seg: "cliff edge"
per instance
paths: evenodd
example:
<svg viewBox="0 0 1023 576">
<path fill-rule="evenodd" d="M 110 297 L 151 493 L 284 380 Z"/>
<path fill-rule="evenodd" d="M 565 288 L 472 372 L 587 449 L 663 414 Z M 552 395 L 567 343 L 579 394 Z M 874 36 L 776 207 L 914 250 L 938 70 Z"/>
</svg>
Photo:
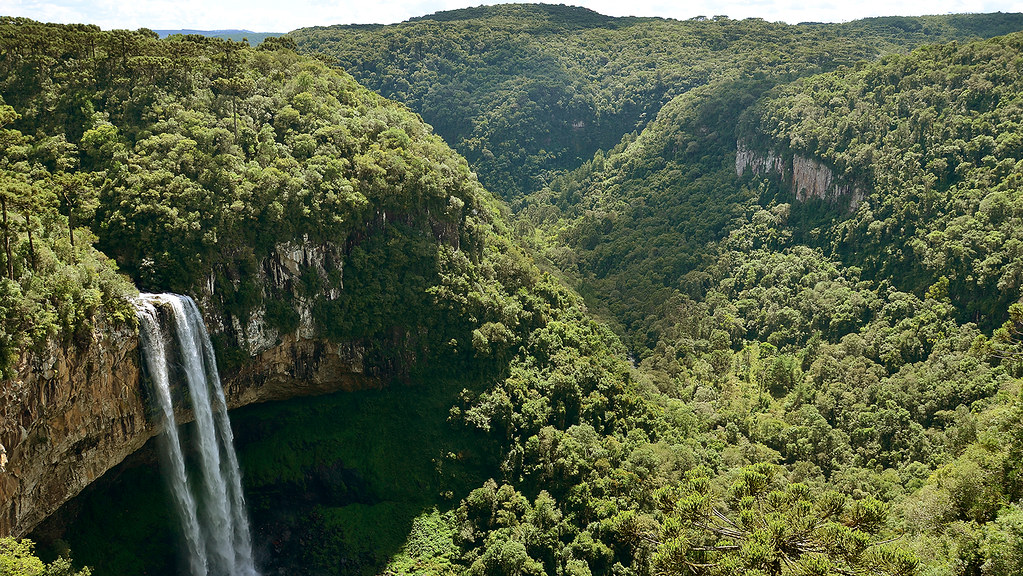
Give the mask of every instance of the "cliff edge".
<svg viewBox="0 0 1023 576">
<path fill-rule="evenodd" d="M 0 385 L 0 536 L 22 537 L 60 506 L 163 430 L 152 413 L 143 376 L 137 329 L 97 321 L 88 340 L 70 345 L 53 341 L 41 352 L 24 351 L 16 367 L 16 376 Z M 363 389 L 380 385 L 377 380 L 365 375 L 362 348 L 356 344 L 335 343 L 318 337 L 312 317 L 299 301 L 299 327 L 293 332 L 281 334 L 264 323 L 265 308 L 259 307 L 243 320 L 219 311 L 218 298 L 210 284 L 199 297 L 210 333 L 228 333 L 246 358 L 240 367 L 223 375 L 229 409 L 249 404 L 338 391 Z M 280 245 L 262 263 L 257 279 L 265 289 L 286 290 L 305 272 L 326 273 L 331 245 L 312 246 L 298 242 Z M 192 415 L 183 412 L 178 420 L 189 421 Z"/>
</svg>

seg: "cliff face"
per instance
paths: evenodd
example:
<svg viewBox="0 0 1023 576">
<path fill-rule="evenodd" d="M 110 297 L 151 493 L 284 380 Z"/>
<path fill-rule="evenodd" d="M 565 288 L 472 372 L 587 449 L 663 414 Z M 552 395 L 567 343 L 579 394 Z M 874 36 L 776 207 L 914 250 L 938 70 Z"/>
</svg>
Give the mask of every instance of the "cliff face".
<svg viewBox="0 0 1023 576">
<path fill-rule="evenodd" d="M 114 329 L 100 324 L 85 345 L 64 347 L 55 343 L 39 354 L 23 353 L 15 379 L 3 383 L 0 394 L 0 443 L 4 446 L 7 461 L 0 471 L 0 535 L 21 536 L 70 497 L 76 494 L 112 466 L 143 445 L 155 432 L 147 419 L 147 409 L 139 382 L 138 335 L 129 329 Z"/>
<path fill-rule="evenodd" d="M 88 342 L 71 345 L 53 343 L 41 353 L 24 352 L 16 368 L 17 377 L 0 383 L 0 535 L 22 536 L 75 495 L 161 431 L 149 407 L 147 390 L 142 386 L 138 331 L 128 327 L 115 328 L 99 321 Z M 314 298 L 337 298 L 336 288 L 305 298 L 295 297 L 299 321 L 296 331 L 282 334 L 265 323 L 265 309 L 259 307 L 243 319 L 210 310 L 223 310 L 211 282 L 197 294 L 210 333 L 227 333 L 248 358 L 239 369 L 223 376 L 229 407 L 342 390 L 354 390 L 377 386 L 377 381 L 364 375 L 363 354 L 360 345 L 332 343 L 318 338 L 311 312 Z M 340 252 L 336 247 L 291 243 L 279 246 L 262 264 L 259 276 L 265 294 L 292 290 L 301 274 L 311 271 L 326 276 L 328 270 L 341 270 Z M 184 413 L 179 418 L 187 422 L 191 415 Z"/>
<path fill-rule="evenodd" d="M 837 181 L 832 170 L 817 160 L 794 154 L 790 160 L 772 150 L 762 152 L 748 148 L 744 142 L 740 141 L 737 143 L 736 172 L 740 177 L 749 172 L 754 175 L 776 175 L 785 183 L 789 185 L 797 200 L 802 202 L 811 199 L 818 199 L 833 202 L 848 202 L 849 210 L 854 210 L 866 196 L 860 187 Z"/>
<path fill-rule="evenodd" d="M 343 255 L 340 247 L 331 243 L 313 244 L 304 240 L 279 244 L 262 260 L 253 280 L 263 288 L 263 297 L 268 298 L 273 293 L 290 295 L 298 317 L 298 327 L 294 336 L 301 339 L 314 339 L 317 333 L 312 314 L 313 303 L 318 299 L 335 300 L 343 287 Z M 201 309 L 222 311 L 205 318 L 211 334 L 227 333 L 232 343 L 252 357 L 256 357 L 281 343 L 283 335 L 267 321 L 265 307 L 259 306 L 244 318 L 223 311 L 222 294 L 217 293 L 215 280 L 211 276 L 200 289 L 197 299 Z M 308 295 L 301 288 L 302 274 L 316 274 L 322 287 L 319 293 Z M 338 278 L 338 284 L 333 286 L 330 277 L 332 271 Z"/>
</svg>

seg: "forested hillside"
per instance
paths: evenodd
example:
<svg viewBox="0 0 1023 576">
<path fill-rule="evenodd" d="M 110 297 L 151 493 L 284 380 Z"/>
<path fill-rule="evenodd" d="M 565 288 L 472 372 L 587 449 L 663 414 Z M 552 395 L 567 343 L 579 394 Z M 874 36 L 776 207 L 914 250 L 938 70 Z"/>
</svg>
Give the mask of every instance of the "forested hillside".
<svg viewBox="0 0 1023 576">
<path fill-rule="evenodd" d="M 1023 156 L 1021 54 L 1023 37 L 1016 34 L 964 46 L 948 45 L 924 48 L 907 57 L 888 57 L 879 65 L 849 73 L 820 76 L 791 85 L 747 113 L 739 138 L 781 151 L 819 158 L 846 181 L 859 183 L 874 194 L 839 226 L 823 229 L 818 243 L 833 246 L 834 252 L 872 277 L 887 278 L 900 287 L 921 293 L 928 286 L 947 278 L 949 295 L 963 318 L 987 324 L 1004 319 L 1008 306 L 1020 298 L 1023 285 L 1019 191 Z"/>
<path fill-rule="evenodd" d="M 875 18 L 843 24 L 807 24 L 795 26 L 755 19 L 701 18 L 683 21 L 648 18 L 611 18 L 583 8 L 562 5 L 520 4 L 472 8 L 438 13 L 391 26 L 335 26 L 301 29 L 288 34 L 303 52 L 329 55 L 366 86 L 412 107 L 467 159 L 488 189 L 509 201 L 542 187 L 558 172 L 577 167 L 599 150 L 609 150 L 625 135 L 645 126 L 671 98 L 714 81 L 749 77 L 776 82 L 824 71 L 926 43 L 994 36 L 1023 28 L 1023 17 L 1016 14 L 962 15 L 913 18 Z"/>
<path fill-rule="evenodd" d="M 1018 133 L 1020 34 L 980 42 L 937 46 L 802 80 L 771 90 L 751 107 L 743 81 L 723 82 L 692 91 L 670 102 L 646 130 L 522 201 L 517 230 L 571 277 L 588 300 L 615 323 L 643 372 L 667 393 L 701 409 L 710 428 L 744 451 L 741 459 L 783 461 L 792 473 L 852 492 L 881 493 L 895 508 L 904 542 L 921 554 L 925 574 L 1010 574 L 1020 569 L 1016 555 L 1001 556 L 1020 542 L 1014 523 L 1019 514 L 1018 341 L 1020 326 L 1014 202 L 1020 193 Z M 796 196 L 794 167 L 810 165 L 834 177 L 822 197 Z"/>
<path fill-rule="evenodd" d="M 959 320 L 975 320 L 988 329 L 1004 322 L 1010 304 L 1020 298 L 1012 205 L 1020 155 L 1016 114 L 1020 90 L 1017 77 L 1018 34 L 974 44 L 927 47 L 907 56 L 886 57 L 880 64 L 811 77 L 777 89 L 747 109 L 749 86 L 742 81 L 721 83 L 696 90 L 669 103 L 648 129 L 521 202 L 519 231 L 535 240 L 562 269 L 579 274 L 580 288 L 621 322 L 637 354 L 655 345 L 658 331 L 650 322 L 663 320 L 663 304 L 675 292 L 695 294 L 708 288 L 721 245 L 740 240 L 750 248 L 778 249 L 794 243 L 810 246 L 857 269 L 859 275 L 921 295 L 935 285 L 951 297 Z M 736 142 L 762 157 L 817 159 L 848 197 L 796 201 L 789 172 L 765 177 L 737 176 Z M 851 205 L 852 190 L 866 191 L 866 198 Z M 538 238 L 544 234 L 557 235 L 552 243 Z"/>
<path fill-rule="evenodd" d="M 500 573 L 516 570 L 550 574 L 649 570 L 660 538 L 659 517 L 672 511 L 673 491 L 688 470 L 692 481 L 716 458 L 690 408 L 655 391 L 632 373 L 616 335 L 587 316 L 579 298 L 537 269 L 512 240 L 502 210 L 476 182 L 466 165 L 405 108 L 374 95 L 345 75 L 270 40 L 257 49 L 191 35 L 160 40 L 150 31 L 125 32 L 6 19 L 1 24 L 8 142 L 4 154 L 11 208 L 4 221 L 7 309 L 3 315 L 8 365 L 47 340 L 71 347 L 109 322 L 132 323 L 127 296 L 136 288 L 214 293 L 209 304 L 236 318 L 262 306 L 271 325 L 284 332 L 296 326 L 296 299 L 311 300 L 318 337 L 362 345 L 370 372 L 389 389 L 267 406 L 241 417 L 238 439 L 262 566 L 294 573 L 410 571 Z M 111 473 L 107 490 L 83 495 L 38 534 L 50 555 L 65 552 L 68 545 L 100 574 L 179 572 L 172 542 L 178 537 L 154 467 L 144 464 Z M 343 260 L 327 274 L 309 273 L 290 292 L 274 293 L 256 285 L 254 270 L 276 244 L 290 241 L 336 244 Z M 911 562 L 899 555 L 861 556 L 864 549 L 885 550 L 882 510 L 830 494 L 826 500 L 826 526 L 859 539 L 853 548 L 836 549 L 833 560 L 843 565 Z M 776 468 L 735 469 L 741 479 L 733 493 L 762 501 L 770 487 L 790 484 Z M 246 359 L 231 338 L 218 339 L 218 356 L 227 375 Z M 818 497 L 796 486 L 774 514 L 788 514 Z M 89 298 L 71 325 L 57 322 L 76 298 Z M 63 275 L 91 284 L 56 293 Z M 28 546 L 14 543 L 2 558 L 20 562 Z M 757 567 L 773 559 L 737 554 L 735 562 Z M 27 315 L 35 309 L 57 317 L 49 326 Z"/>
</svg>

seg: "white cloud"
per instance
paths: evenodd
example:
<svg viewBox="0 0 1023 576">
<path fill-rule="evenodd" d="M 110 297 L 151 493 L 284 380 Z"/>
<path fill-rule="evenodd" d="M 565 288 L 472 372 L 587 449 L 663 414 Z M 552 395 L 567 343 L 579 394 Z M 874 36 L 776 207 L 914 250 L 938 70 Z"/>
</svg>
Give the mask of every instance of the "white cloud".
<svg viewBox="0 0 1023 576">
<path fill-rule="evenodd" d="M 481 4 L 480 0 L 393 0 L 381 3 L 364 0 L 75 0 L 0 0 L 0 14 L 27 17 L 42 21 L 95 23 L 104 28 L 203 29 L 237 28 L 258 31 L 288 31 L 299 27 L 345 23 L 392 23 L 437 11 Z M 1019 0 L 904 0 L 896 4 L 888 0 L 797 2 L 790 0 L 695 0 L 684 2 L 666 2 L 662 0 L 635 0 L 624 3 L 619 0 L 581 0 L 576 3 L 611 16 L 656 16 L 686 19 L 699 15 L 710 16 L 722 14 L 735 18 L 758 17 L 771 21 L 844 21 L 871 16 L 936 14 L 969 12 L 1022 11 L 1023 5 Z M 572 0 L 554 0 L 568 3 Z"/>
</svg>

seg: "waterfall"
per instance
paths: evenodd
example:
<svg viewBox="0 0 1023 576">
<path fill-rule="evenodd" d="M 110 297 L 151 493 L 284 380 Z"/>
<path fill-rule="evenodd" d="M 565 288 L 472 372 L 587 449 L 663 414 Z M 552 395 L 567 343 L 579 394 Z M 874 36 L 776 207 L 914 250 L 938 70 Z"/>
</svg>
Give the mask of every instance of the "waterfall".
<svg viewBox="0 0 1023 576">
<path fill-rule="evenodd" d="M 173 499 L 183 527 L 191 576 L 256 576 L 241 484 L 241 476 L 233 445 L 233 436 L 228 419 L 226 401 L 220 381 L 213 349 L 199 310 L 191 298 L 172 294 L 141 294 L 137 302 L 143 352 L 161 414 L 165 421 L 165 431 L 159 444 L 170 467 L 168 476 Z M 193 474 L 186 473 L 186 461 L 177 428 L 171 391 L 171 380 L 176 376 L 186 384 L 195 421 L 197 465 Z M 160 316 L 160 310 L 170 310 L 172 329 L 164 329 Z M 177 361 L 172 361 L 169 345 L 176 345 Z"/>
<path fill-rule="evenodd" d="M 184 457 L 177 429 L 169 385 L 169 367 L 165 343 L 160 327 L 157 310 L 153 301 L 142 296 L 138 303 L 142 346 L 157 401 L 165 423 L 165 432 L 161 436 L 160 445 L 170 466 L 170 483 L 172 495 L 185 533 L 186 545 L 189 553 L 190 571 L 193 576 L 207 575 L 208 567 L 204 540 L 201 535 L 195 500 L 190 491 L 186 474 Z"/>
</svg>

